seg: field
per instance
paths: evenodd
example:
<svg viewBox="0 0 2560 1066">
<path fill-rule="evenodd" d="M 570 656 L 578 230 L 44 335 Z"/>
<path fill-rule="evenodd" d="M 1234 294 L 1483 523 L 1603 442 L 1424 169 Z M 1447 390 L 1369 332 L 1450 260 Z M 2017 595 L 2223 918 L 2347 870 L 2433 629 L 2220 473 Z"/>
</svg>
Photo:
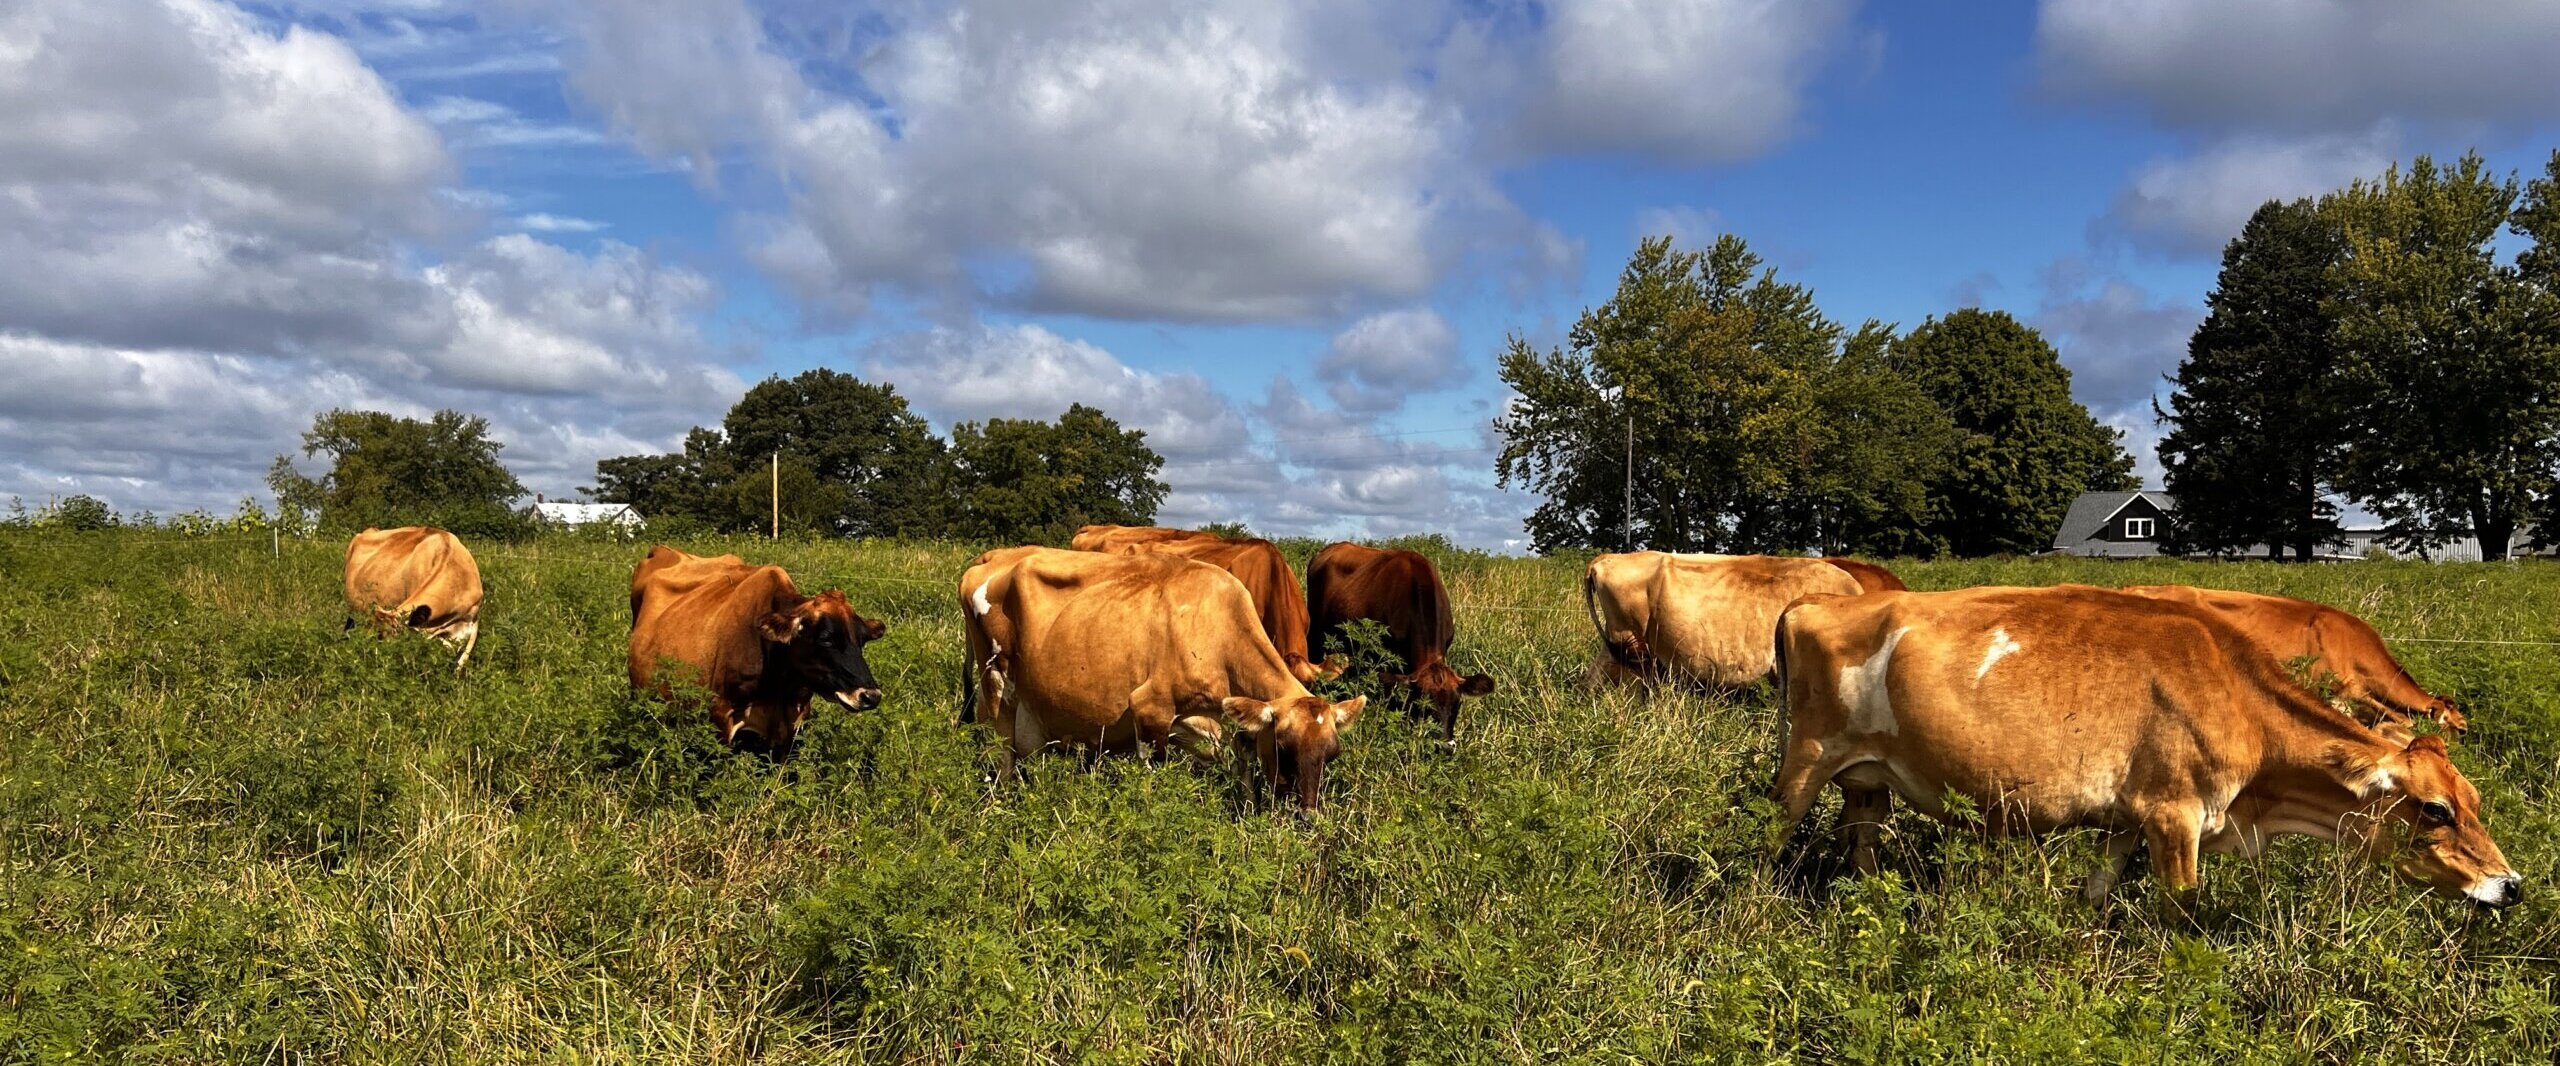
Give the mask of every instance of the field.
<svg viewBox="0 0 2560 1066">
<path fill-rule="evenodd" d="M 2259 861 L 2209 857 L 2197 914 L 2178 918 L 2144 880 L 2103 913 L 2079 901 L 2091 839 L 1996 840 L 1911 819 L 1897 823 L 1884 877 L 1849 878 L 1830 861 L 1827 808 L 1773 861 L 1767 804 L 1775 716 L 1765 693 L 1730 699 L 1587 692 L 1582 680 L 1594 643 L 1575 596 L 1579 562 L 1451 556 L 1443 563 L 1461 608 L 1457 666 L 1496 674 L 1502 690 L 1468 705 L 1454 754 L 1403 717 L 1373 712 L 1350 735 L 1316 819 L 1238 812 L 1230 769 L 1048 758 L 991 792 L 989 735 L 953 726 L 961 641 L 949 583 L 971 550 L 960 545 L 695 543 L 789 566 L 807 590 L 835 583 L 892 629 L 868 654 L 889 701 L 866 715 L 822 704 L 791 763 L 728 756 L 698 720 L 626 693 L 627 580 L 642 546 L 562 539 L 481 548 L 490 599 L 473 671 L 457 680 L 441 648 L 341 632 L 340 543 L 11 532 L 0 545 L 0 1062 L 1930 1062 L 2552 1062 L 2560 1045 L 2560 924 L 2548 895 L 2560 846 L 2560 647 L 2395 642 L 2419 681 L 2462 700 L 2474 727 L 2455 748 L 2530 896 L 2505 914 L 2476 913 L 2297 837 Z M 2393 638 L 2560 641 L 2560 569 L 2547 565 L 2020 563 L 1904 564 L 1912 585 L 2187 582 L 2297 594 L 2357 610 Z"/>
</svg>

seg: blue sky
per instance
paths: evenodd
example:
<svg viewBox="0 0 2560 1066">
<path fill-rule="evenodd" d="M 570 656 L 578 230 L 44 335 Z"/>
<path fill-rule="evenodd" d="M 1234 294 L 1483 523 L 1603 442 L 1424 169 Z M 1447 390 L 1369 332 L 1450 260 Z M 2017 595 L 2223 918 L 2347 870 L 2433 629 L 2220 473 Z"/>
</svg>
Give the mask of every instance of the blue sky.
<svg viewBox="0 0 2560 1066">
<path fill-rule="evenodd" d="M 320 409 L 361 405 L 417 414 L 448 406 L 489 415 L 527 487 L 559 497 L 589 482 L 596 458 L 670 447 L 762 376 L 824 365 L 895 383 L 933 421 L 1052 415 L 1081 400 L 1145 430 L 1168 458 L 1169 522 L 1242 520 L 1269 532 L 1363 536 L 1438 529 L 1483 546 L 1516 545 L 1529 498 L 1493 487 L 1486 424 L 1506 398 L 1492 365 L 1508 334 L 1555 344 L 1580 309 L 1603 298 L 1640 235 L 1737 233 L 1838 320 L 1902 323 L 1973 304 L 2010 310 L 2058 344 L 2081 397 L 2151 464 L 2148 401 L 2200 315 L 2220 244 L 2263 198 L 2315 194 L 2418 153 L 2483 149 L 2499 168 L 2536 172 L 2560 139 L 2560 4 L 2069 0 L 2002 4 L 1796 2 L 1005 0 L 971 4 L 512 0 L 38 0 L 0 14 L 0 376 L 0 491 L 34 499 L 86 490 L 126 509 L 229 508 Z"/>
</svg>

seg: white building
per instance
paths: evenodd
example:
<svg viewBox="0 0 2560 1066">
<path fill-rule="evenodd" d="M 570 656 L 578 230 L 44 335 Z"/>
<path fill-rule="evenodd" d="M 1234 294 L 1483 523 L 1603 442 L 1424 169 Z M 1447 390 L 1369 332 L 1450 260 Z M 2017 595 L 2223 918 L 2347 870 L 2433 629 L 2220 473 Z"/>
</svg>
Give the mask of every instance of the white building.
<svg viewBox="0 0 2560 1066">
<path fill-rule="evenodd" d="M 643 519 L 629 504 L 611 503 L 581 503 L 538 501 L 534 506 L 536 513 L 543 521 L 573 528 L 597 524 L 611 525 L 625 532 L 635 532 L 643 526 Z"/>
</svg>

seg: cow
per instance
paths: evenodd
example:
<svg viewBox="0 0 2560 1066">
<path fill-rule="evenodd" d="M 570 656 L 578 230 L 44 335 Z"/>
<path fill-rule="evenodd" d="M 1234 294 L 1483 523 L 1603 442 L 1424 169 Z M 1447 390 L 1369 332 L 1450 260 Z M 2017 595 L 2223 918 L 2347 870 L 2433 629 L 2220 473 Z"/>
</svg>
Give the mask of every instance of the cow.
<svg viewBox="0 0 2560 1066">
<path fill-rule="evenodd" d="M 780 566 L 751 566 L 736 556 L 699 557 L 656 544 L 634 571 L 631 593 L 633 615 L 628 664 L 631 687 L 677 701 L 696 686 L 705 694 L 717 736 L 733 748 L 787 758 L 816 694 L 854 711 L 871 710 L 883 696 L 863 654 L 864 646 L 885 636 L 885 623 L 858 615 L 837 588 L 804 597 Z"/>
<path fill-rule="evenodd" d="M 1251 598 L 1237 578 L 1214 566 L 1163 554 L 1108 554 L 1035 548 L 989 554 L 968 571 L 977 583 L 962 596 L 973 684 L 1002 743 L 1002 775 L 1014 776 L 1020 760 L 1055 744 L 1092 753 L 1138 751 L 1160 758 L 1174 745 L 1208 758 L 1225 739 L 1222 722 L 1239 730 L 1238 757 L 1258 803 L 1267 784 L 1273 796 L 1294 795 L 1304 810 L 1321 809 L 1324 770 L 1366 704 L 1363 697 L 1332 703 L 1307 691 L 1263 632 Z"/>
<path fill-rule="evenodd" d="M 404 626 L 461 648 L 454 668 L 460 675 L 475 648 L 484 590 L 474 557 L 456 536 L 440 528 L 403 527 L 389 530 L 369 528 L 351 538 L 346 552 L 344 587 L 349 606 L 369 620 L 378 635 L 387 635 L 392 628 Z"/>
<path fill-rule="evenodd" d="M 1782 610 L 1807 594 L 1856 595 L 1865 590 L 1858 577 L 1829 558 L 1679 554 L 1648 551 L 1597 556 L 1587 565 L 1583 588 L 1587 608 L 1605 651 L 1592 670 L 1595 680 L 1675 678 L 1717 689 L 1751 686 L 1770 674 L 1774 665 L 1773 634 Z"/>
<path fill-rule="evenodd" d="M 1312 682 L 1328 672 L 1310 659 L 1308 652 L 1309 612 L 1305 596 L 1281 551 L 1268 540 L 1195 537 L 1139 543 L 1123 543 L 1107 549 L 1119 553 L 1153 552 L 1173 555 L 1216 566 L 1235 576 L 1247 589 L 1257 607 L 1262 628 L 1300 682 Z"/>
<path fill-rule="evenodd" d="M 2296 682 L 2279 662 L 2209 609 L 2094 588 L 2067 587 L 1810 597 L 1787 610 L 1777 626 L 1787 727 L 1774 791 L 1785 829 L 1802 819 L 1826 785 L 1839 785 L 1845 800 L 1840 823 L 1858 870 L 1874 871 L 1876 838 L 1896 796 L 1932 817 L 1956 821 L 1944 797 L 1963 796 L 1994 831 L 2028 832 L 2089 825 L 2105 831 L 2104 857 L 2084 887 L 2092 905 L 2105 902 L 2135 847 L 2147 845 L 2157 872 L 2181 901 L 2199 883 L 2203 850 L 2258 855 L 2273 835 L 2296 833 L 2338 841 L 2438 891 L 2500 908 L 2521 901 L 2522 883 L 2483 826 L 2479 793 L 2450 762 L 2439 736 L 2396 743 L 2340 713 Z M 2407 845 L 2396 844 L 2393 822 L 2406 827 Z"/>
<path fill-rule="evenodd" d="M 1096 524 L 1081 526 L 1070 542 L 1074 550 L 1100 552 L 1133 545 L 1192 540 L 1216 541 L 1224 538 L 1214 533 L 1163 527 Z"/>
<path fill-rule="evenodd" d="M 1391 686 L 1409 685 L 1425 700 L 1447 739 L 1454 745 L 1456 720 L 1461 697 L 1479 697 L 1494 691 L 1495 681 L 1483 673 L 1461 676 L 1445 660 L 1455 632 L 1450 598 L 1435 567 L 1422 555 L 1405 549 L 1381 549 L 1339 541 L 1319 550 L 1308 565 L 1309 655 L 1321 659 L 1329 643 L 1347 623 L 1361 619 L 1375 620 L 1387 629 L 1387 650 L 1401 658 L 1406 671 L 1381 676 Z"/>
<path fill-rule="evenodd" d="M 1896 574 L 1881 565 L 1841 556 L 1825 556 L 1820 560 L 1846 572 L 1858 582 L 1863 592 L 1894 591 L 1903 591 L 1909 588 Z"/>
<path fill-rule="evenodd" d="M 966 661 L 962 681 L 962 702 L 956 723 L 963 726 L 976 722 L 980 693 L 980 671 L 991 659 L 997 642 L 1011 643 L 1010 634 L 1000 628 L 1006 624 L 1003 618 L 990 615 L 991 607 L 983 597 L 992 576 L 1030 554 L 1053 549 L 1032 545 L 988 550 L 977 556 L 961 575 L 958 588 L 959 603 L 963 620 Z"/>
<path fill-rule="evenodd" d="M 2303 661 L 2314 676 L 2325 674 L 2334 679 L 2334 696 L 2361 720 L 2388 735 L 2411 736 L 2410 720 L 2424 717 L 2448 730 L 2461 731 L 2468 723 L 2453 700 L 2426 692 L 2390 654 L 2379 634 L 2363 620 L 2343 610 L 2310 601 L 2252 593 L 2171 585 L 2128 587 L 2123 592 L 2197 605 L 2211 610 L 2280 662 Z"/>
</svg>

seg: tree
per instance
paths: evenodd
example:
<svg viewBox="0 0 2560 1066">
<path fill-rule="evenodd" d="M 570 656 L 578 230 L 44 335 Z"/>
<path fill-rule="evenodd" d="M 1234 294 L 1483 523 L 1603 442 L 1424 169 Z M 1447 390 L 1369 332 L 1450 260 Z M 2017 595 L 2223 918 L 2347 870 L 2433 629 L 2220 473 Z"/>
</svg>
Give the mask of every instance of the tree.
<svg viewBox="0 0 2560 1066">
<path fill-rule="evenodd" d="M 2421 548 L 2443 543 L 2467 529 L 2478 536 L 2484 559 L 2503 559 L 2521 522 L 2552 510 L 2560 455 L 2560 344 L 2554 344 L 2548 287 L 2538 287 L 2525 268 L 2499 265 L 2493 242 L 2517 205 L 2517 181 L 2493 177 L 2475 153 L 2446 168 L 2421 155 L 2405 172 L 2395 166 L 2377 180 L 2361 180 L 2322 201 L 2343 234 L 2344 253 L 2333 273 L 2338 344 L 2347 357 L 2344 385 L 2365 397 L 2343 456 L 2337 485 L 2347 496 L 2385 520 L 2387 537 L 2399 546 Z M 2529 236 L 2547 236 L 2548 185 L 2541 185 L 2523 220 Z M 2545 249 L 2536 247 L 2533 269 L 2547 274 Z"/>
<path fill-rule="evenodd" d="M 268 478 L 281 506 L 318 511 L 324 524 L 340 528 L 430 523 L 465 532 L 511 530 L 518 524 L 508 505 L 525 490 L 497 458 L 503 445 L 489 438 L 487 419 L 444 409 L 425 422 L 374 411 L 332 410 L 319 415 L 303 438 L 305 456 L 329 455 L 331 468 L 317 480 L 302 474 L 287 456 L 278 456 Z"/>
<path fill-rule="evenodd" d="M 953 494 L 958 513 L 950 534 L 987 542 L 1064 541 L 1080 525 L 1095 523 L 1142 525 L 1151 523 L 1169 488 L 1153 477 L 1163 459 L 1145 445 L 1143 431 L 1125 430 L 1099 410 L 1075 403 L 1054 423 L 1024 419 L 997 419 L 954 426 L 950 451 Z"/>
<path fill-rule="evenodd" d="M 2232 554 L 2263 543 L 2277 559 L 2289 548 L 2297 560 L 2309 560 L 2320 545 L 2342 540 L 2337 508 L 2328 498 L 2346 442 L 2353 405 L 2337 384 L 2340 359 L 2328 306 L 2333 298 L 2332 272 L 2343 253 L 2342 235 L 2312 199 L 2262 204 L 2226 249 L 2208 315 L 2193 335 L 2167 407 L 2154 406 L 2157 417 L 2172 427 L 2158 444 L 2167 488 L 2179 500 L 2162 539 L 2173 553 Z"/>
<path fill-rule="evenodd" d="M 1932 398 L 1952 421 L 1957 436 L 1951 464 L 1930 484 L 1928 516 L 1918 535 L 1931 547 L 1963 556 L 2034 552 L 2048 547 L 2070 503 L 2080 492 L 2134 489 L 2133 460 L 2120 443 L 2120 433 L 2101 424 L 2070 394 L 2070 374 L 2042 336 L 2004 312 L 1967 308 L 1929 320 L 1893 344 L 1886 361 Z"/>
<path fill-rule="evenodd" d="M 811 486 L 824 486 L 822 498 L 783 501 L 787 513 L 825 503 L 824 528 L 837 533 L 874 536 L 936 533 L 945 526 L 944 446 L 889 384 L 874 385 L 831 369 L 816 368 L 789 379 L 772 377 L 750 389 L 729 411 L 720 430 L 695 427 L 677 453 L 610 458 L 598 463 L 596 484 L 584 490 L 592 499 L 630 504 L 646 518 L 687 519 L 732 532 L 766 528 L 769 501 L 744 509 L 736 483 L 753 478 L 769 496 L 770 462 L 779 453 L 786 477 L 794 466 L 812 475 Z"/>
<path fill-rule="evenodd" d="M 1844 345 L 1840 328 L 1818 312 L 1809 289 L 1780 281 L 1739 238 L 1726 234 L 1704 251 L 1678 251 L 1667 237 L 1645 240 L 1630 258 L 1611 301 L 1579 318 L 1565 348 L 1540 353 L 1515 335 L 1501 361 L 1501 375 L 1520 397 L 1495 425 L 1506 441 L 1495 470 L 1502 484 L 1529 484 L 1547 497 L 1527 521 L 1538 550 L 1575 546 L 1744 551 L 1859 547 L 1892 525 L 1885 517 L 1908 502 L 1944 452 L 1945 422 L 1926 398 L 1892 373 L 1879 357 L 1891 332 L 1872 322 Z"/>
</svg>

